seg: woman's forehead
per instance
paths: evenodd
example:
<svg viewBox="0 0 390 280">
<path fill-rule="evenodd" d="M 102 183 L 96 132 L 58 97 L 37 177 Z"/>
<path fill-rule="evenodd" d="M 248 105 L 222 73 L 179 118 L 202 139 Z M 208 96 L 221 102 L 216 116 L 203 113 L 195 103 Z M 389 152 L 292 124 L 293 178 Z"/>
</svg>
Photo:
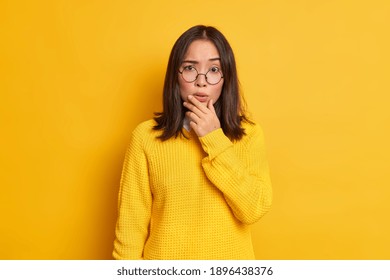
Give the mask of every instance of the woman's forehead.
<svg viewBox="0 0 390 280">
<path fill-rule="evenodd" d="M 207 40 L 197 40 L 193 42 L 192 42 L 188 48 L 183 60 L 186 61 L 196 62 L 207 61 L 215 61 L 220 59 L 219 54 L 219 53 L 216 47 L 211 41 Z"/>
</svg>

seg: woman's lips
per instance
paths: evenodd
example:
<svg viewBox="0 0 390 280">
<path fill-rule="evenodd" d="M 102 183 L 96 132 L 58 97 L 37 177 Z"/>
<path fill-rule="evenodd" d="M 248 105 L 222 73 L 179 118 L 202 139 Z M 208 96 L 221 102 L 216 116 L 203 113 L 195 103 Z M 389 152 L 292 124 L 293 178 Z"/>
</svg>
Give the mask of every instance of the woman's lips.
<svg viewBox="0 0 390 280">
<path fill-rule="evenodd" d="M 207 102 L 208 98 L 208 95 L 204 94 L 195 94 L 194 97 L 199 101 L 203 103 Z"/>
</svg>

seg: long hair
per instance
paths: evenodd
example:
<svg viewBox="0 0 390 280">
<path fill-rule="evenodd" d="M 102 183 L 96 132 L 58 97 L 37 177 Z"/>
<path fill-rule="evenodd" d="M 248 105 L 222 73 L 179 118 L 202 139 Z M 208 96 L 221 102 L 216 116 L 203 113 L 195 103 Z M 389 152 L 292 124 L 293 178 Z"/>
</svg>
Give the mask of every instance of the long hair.
<svg viewBox="0 0 390 280">
<path fill-rule="evenodd" d="M 212 26 L 197 25 L 184 32 L 177 40 L 174 45 L 170 54 L 165 79 L 163 90 L 163 112 L 155 113 L 155 120 L 157 123 L 153 130 L 162 130 L 162 134 L 158 137 L 164 141 L 181 134 L 184 136 L 182 129 L 186 110 L 181 99 L 178 78 L 178 72 L 188 48 L 193 41 L 198 40 L 208 40 L 214 44 L 219 53 L 224 82 L 221 94 L 214 106 L 224 134 L 232 141 L 241 139 L 246 134 L 242 125 L 242 121 L 250 122 L 245 115 L 244 108 L 244 103 L 239 91 L 239 83 L 237 73 L 236 64 L 232 48 L 222 33 Z"/>
</svg>

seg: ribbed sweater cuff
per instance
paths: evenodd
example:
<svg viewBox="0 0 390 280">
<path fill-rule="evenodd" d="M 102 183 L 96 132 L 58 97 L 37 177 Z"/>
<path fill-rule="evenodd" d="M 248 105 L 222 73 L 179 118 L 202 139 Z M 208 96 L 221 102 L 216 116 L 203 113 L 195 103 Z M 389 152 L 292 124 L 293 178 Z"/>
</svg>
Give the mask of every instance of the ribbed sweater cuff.
<svg viewBox="0 0 390 280">
<path fill-rule="evenodd" d="M 205 152 L 209 155 L 209 159 L 211 160 L 217 156 L 228 148 L 233 145 L 229 138 L 224 134 L 222 129 L 220 128 L 204 136 L 199 138 L 200 141 Z"/>
</svg>

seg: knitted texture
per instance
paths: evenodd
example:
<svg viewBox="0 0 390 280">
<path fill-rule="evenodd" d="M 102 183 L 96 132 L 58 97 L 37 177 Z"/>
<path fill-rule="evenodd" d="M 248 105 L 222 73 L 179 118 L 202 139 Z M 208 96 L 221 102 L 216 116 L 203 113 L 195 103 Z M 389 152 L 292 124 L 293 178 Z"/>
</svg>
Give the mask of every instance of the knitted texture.
<svg viewBox="0 0 390 280">
<path fill-rule="evenodd" d="M 272 199 L 272 192 L 265 152 L 263 134 L 259 125 L 244 124 L 246 134 L 240 141 L 232 142 L 226 137 L 221 128 L 199 138 L 192 132 L 185 131 L 187 138 L 180 136 L 163 142 L 155 137 L 162 132 L 151 129 L 155 124 L 154 119 L 142 123 L 133 131 L 126 155 L 123 168 L 118 201 L 118 216 L 113 255 L 116 259 L 254 259 L 250 229 L 249 225 L 257 221 L 269 210 Z"/>
</svg>

